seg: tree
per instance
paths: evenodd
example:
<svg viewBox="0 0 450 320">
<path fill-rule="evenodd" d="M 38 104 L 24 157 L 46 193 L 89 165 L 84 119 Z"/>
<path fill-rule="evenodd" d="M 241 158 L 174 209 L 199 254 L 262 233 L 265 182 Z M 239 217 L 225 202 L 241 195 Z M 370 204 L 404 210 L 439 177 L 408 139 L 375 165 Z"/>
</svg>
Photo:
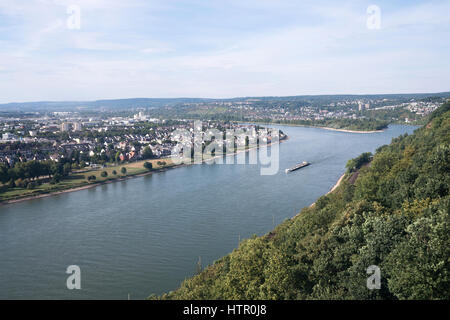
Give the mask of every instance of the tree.
<svg viewBox="0 0 450 320">
<path fill-rule="evenodd" d="M 346 166 L 349 173 L 353 172 L 359 169 L 363 165 L 371 161 L 372 157 L 372 153 L 368 152 L 364 153 L 363 153 L 359 156 L 355 158 L 348 161 Z"/>
<path fill-rule="evenodd" d="M 8 170 L 7 166 L 2 163 L 0 165 L 0 182 L 4 184 L 5 183 L 10 179 L 9 175 L 8 174 Z"/>
<path fill-rule="evenodd" d="M 391 253 L 386 260 L 386 272 L 390 273 L 389 288 L 399 299 L 417 299 L 421 300 L 438 299 L 442 299 L 446 300 L 450 299 L 450 293 L 448 289 L 448 285 L 450 281 L 450 269 L 449 260 L 450 242 L 449 237 L 450 231 L 449 216 L 448 209 L 450 205 L 448 197 L 439 207 L 433 208 L 429 217 L 422 217 L 412 224 L 407 229 L 407 236 Z"/>
<path fill-rule="evenodd" d="M 65 163 L 63 166 L 63 176 L 68 176 L 70 173 L 72 169 L 72 167 L 70 163 Z"/>
<path fill-rule="evenodd" d="M 61 174 L 57 172 L 57 174 L 56 172 L 50 181 L 51 184 L 56 184 L 60 182 L 62 178 L 62 175 Z"/>
<path fill-rule="evenodd" d="M 151 162 L 146 162 L 145 161 L 144 166 L 147 170 L 151 171 L 153 167 Z"/>
<path fill-rule="evenodd" d="M 153 157 L 153 153 L 150 147 L 148 146 L 147 146 L 143 149 L 142 154 L 143 159 L 149 159 Z"/>
<path fill-rule="evenodd" d="M 11 188 L 15 188 L 16 187 L 14 179 L 10 179 L 8 183 L 8 187 Z"/>
</svg>

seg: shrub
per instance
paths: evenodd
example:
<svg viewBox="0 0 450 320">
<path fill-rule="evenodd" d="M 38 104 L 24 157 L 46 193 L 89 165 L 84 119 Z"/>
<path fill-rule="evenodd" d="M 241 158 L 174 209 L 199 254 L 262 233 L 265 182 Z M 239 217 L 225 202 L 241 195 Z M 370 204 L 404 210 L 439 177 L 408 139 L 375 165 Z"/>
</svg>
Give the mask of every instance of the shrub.
<svg viewBox="0 0 450 320">
<path fill-rule="evenodd" d="M 20 178 L 16 180 L 15 185 L 18 187 L 22 188 L 26 188 L 27 186 L 27 181 Z"/>
<path fill-rule="evenodd" d="M 36 187 L 36 183 L 34 182 L 29 182 L 27 186 L 27 189 L 30 190 L 34 189 Z"/>
<path fill-rule="evenodd" d="M 150 169 L 151 171 L 153 167 L 151 162 L 145 162 L 144 165 L 145 168 L 150 171 Z"/>
<path fill-rule="evenodd" d="M 12 179 L 8 182 L 8 187 L 11 188 L 17 187 L 16 186 L 15 181 Z"/>
</svg>

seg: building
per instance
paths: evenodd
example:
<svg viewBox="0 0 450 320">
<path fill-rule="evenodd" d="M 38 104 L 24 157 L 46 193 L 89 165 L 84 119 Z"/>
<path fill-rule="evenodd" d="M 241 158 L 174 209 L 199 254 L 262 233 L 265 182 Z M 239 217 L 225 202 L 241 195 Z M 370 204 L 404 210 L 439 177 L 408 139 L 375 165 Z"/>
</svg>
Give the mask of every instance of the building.
<svg viewBox="0 0 450 320">
<path fill-rule="evenodd" d="M 69 131 L 70 127 L 70 124 L 65 122 L 63 124 L 62 122 L 60 129 L 62 132 Z"/>
<path fill-rule="evenodd" d="M 82 123 L 80 122 L 74 122 L 73 125 L 73 130 L 76 131 L 81 131 L 82 129 Z"/>
<path fill-rule="evenodd" d="M 17 138 L 14 134 L 8 133 L 4 133 L 2 136 L 2 140 L 6 141 L 17 140 Z"/>
</svg>

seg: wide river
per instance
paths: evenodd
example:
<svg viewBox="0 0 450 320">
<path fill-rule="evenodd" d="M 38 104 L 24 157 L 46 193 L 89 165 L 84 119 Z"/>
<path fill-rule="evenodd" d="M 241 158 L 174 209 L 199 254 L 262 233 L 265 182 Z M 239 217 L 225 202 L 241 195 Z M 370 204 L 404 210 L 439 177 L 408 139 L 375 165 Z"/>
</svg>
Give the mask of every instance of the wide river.
<svg viewBox="0 0 450 320">
<path fill-rule="evenodd" d="M 346 133 L 314 128 L 279 126 L 290 138 L 279 146 L 279 172 L 274 175 L 260 175 L 260 165 L 210 165 L 206 164 L 189 166 L 85 190 L 8 205 L 0 206 L 0 299 L 128 299 L 142 299 L 153 293 L 160 294 L 177 288 L 184 279 L 194 274 L 200 256 L 203 267 L 236 248 L 240 239 L 269 232 L 275 225 L 292 216 L 330 190 L 344 171 L 347 160 L 367 151 L 374 152 L 377 147 L 390 143 L 391 139 L 405 133 L 412 133 L 415 128 L 410 126 L 392 125 L 383 133 L 365 134 Z M 78 265 L 81 270 L 81 290 L 68 290 L 66 286 L 68 265 Z M 313 163 L 309 167 L 287 174 L 283 170 L 305 160 Z"/>
</svg>

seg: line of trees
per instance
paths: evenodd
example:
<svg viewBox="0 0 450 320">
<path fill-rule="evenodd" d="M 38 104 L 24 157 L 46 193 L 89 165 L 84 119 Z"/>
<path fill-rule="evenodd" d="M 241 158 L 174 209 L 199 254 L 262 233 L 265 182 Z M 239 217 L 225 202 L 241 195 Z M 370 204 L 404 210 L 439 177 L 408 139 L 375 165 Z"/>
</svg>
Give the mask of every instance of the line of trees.
<svg viewBox="0 0 450 320">
<path fill-rule="evenodd" d="M 72 169 L 70 162 L 57 162 L 49 160 L 43 161 L 32 160 L 32 161 L 22 162 L 18 162 L 12 167 L 0 162 L 0 182 L 4 185 L 11 187 L 15 187 L 16 186 L 15 182 L 18 180 L 29 181 L 37 180 L 42 177 L 49 178 L 53 182 L 59 182 L 64 177 L 69 175 Z"/>
</svg>

